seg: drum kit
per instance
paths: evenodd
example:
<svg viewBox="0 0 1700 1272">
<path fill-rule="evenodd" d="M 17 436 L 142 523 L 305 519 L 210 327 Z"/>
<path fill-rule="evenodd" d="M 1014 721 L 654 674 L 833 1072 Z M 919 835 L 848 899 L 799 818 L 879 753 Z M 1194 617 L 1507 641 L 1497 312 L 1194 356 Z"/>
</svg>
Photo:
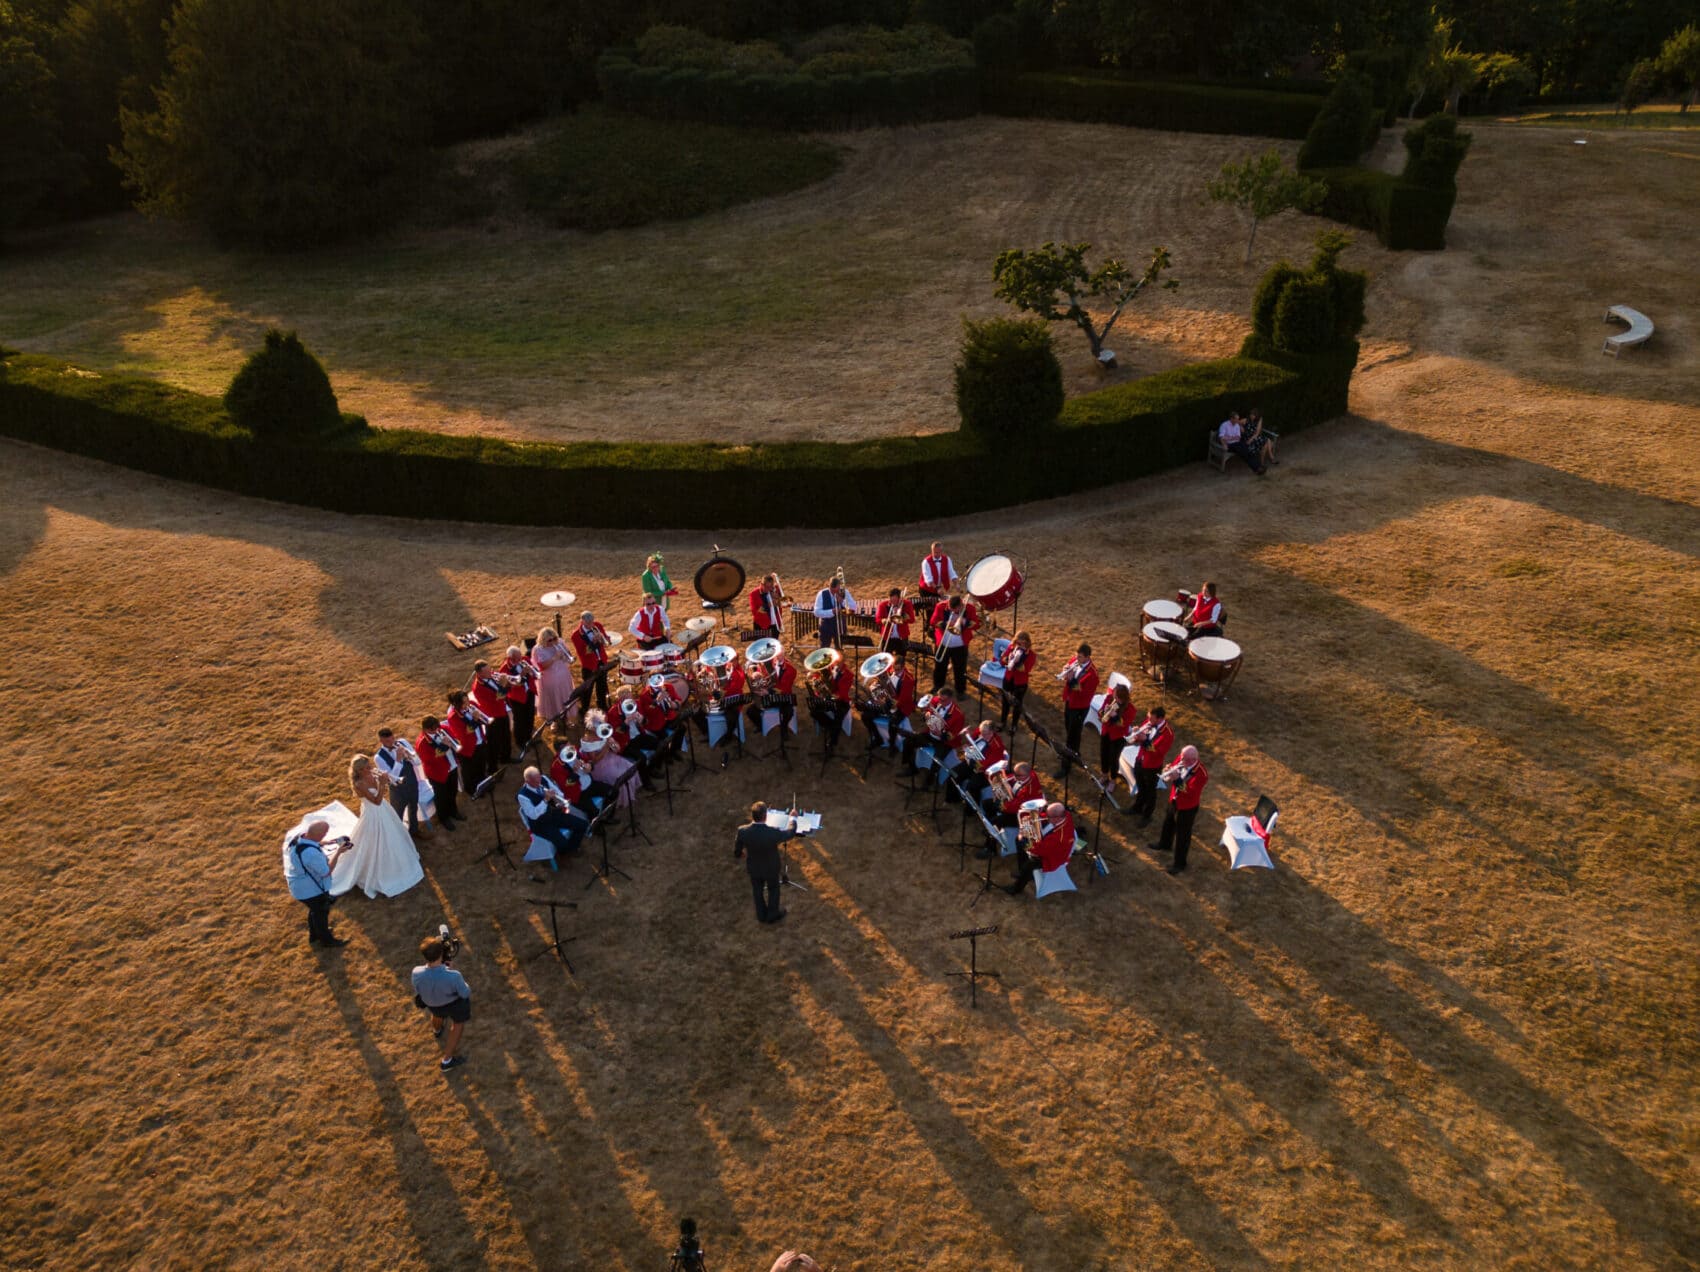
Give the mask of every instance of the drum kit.
<svg viewBox="0 0 1700 1272">
<path fill-rule="evenodd" d="M 1237 643 L 1218 636 L 1190 638 L 1187 630 L 1179 621 L 1184 610 L 1178 602 L 1166 599 L 1155 599 L 1144 603 L 1139 638 L 1141 670 L 1154 681 L 1166 684 L 1170 675 L 1178 670 L 1189 670 L 1201 698 L 1212 700 L 1224 698 L 1242 663 L 1243 651 Z"/>
<path fill-rule="evenodd" d="M 540 598 L 540 604 L 544 607 L 554 610 L 553 623 L 558 636 L 563 634 L 562 612 L 573 606 L 577 600 L 576 594 L 566 590 L 557 590 L 543 594 Z"/>
</svg>

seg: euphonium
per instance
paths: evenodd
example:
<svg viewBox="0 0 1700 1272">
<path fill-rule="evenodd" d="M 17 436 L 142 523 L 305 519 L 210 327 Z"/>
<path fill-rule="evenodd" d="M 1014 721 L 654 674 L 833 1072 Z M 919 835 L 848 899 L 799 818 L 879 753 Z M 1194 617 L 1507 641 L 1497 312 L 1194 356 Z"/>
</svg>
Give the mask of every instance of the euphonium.
<svg viewBox="0 0 1700 1272">
<path fill-rule="evenodd" d="M 1009 765 L 1007 760 L 1000 760 L 988 766 L 984 773 L 999 805 L 1005 804 L 1013 798 L 1014 788 L 1009 776 Z"/>
</svg>

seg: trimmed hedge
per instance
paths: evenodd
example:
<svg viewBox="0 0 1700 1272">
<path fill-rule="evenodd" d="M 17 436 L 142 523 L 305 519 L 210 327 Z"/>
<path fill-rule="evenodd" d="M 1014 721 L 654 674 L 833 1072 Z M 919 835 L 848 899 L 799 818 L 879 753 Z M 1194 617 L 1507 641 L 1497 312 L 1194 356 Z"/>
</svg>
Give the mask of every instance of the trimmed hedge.
<svg viewBox="0 0 1700 1272">
<path fill-rule="evenodd" d="M 173 478 L 249 495 L 345 512 L 448 519 L 520 518 L 524 524 L 623 527 L 658 524 L 686 528 L 786 526 L 854 527 L 908 521 L 921 509 L 939 517 L 1047 498 L 1156 473 L 1201 458 L 1205 431 L 1231 410 L 1257 404 L 1282 432 L 1306 427 L 1344 412 L 1357 345 L 1306 359 L 1269 347 L 1258 354 L 1190 365 L 1066 402 L 1055 428 L 1035 433 L 1019 464 L 1010 464 L 1007 445 L 963 432 L 837 444 L 531 444 L 403 430 L 352 431 L 334 440 L 290 443 L 257 439 L 232 423 L 218 400 L 134 376 L 92 376 L 45 356 L 17 355 L 0 378 L 0 434 Z M 953 476 L 941 489 L 938 472 Z"/>
<path fill-rule="evenodd" d="M 1035 72 L 1011 75 L 992 73 L 982 78 L 980 106 L 987 113 L 1021 117 L 1039 117 L 1201 133 L 1249 135 L 1294 139 L 1306 137 L 1323 101 L 1310 93 L 1266 91 L 1196 84 L 1132 80 L 1113 76 L 1081 73 Z"/>
<path fill-rule="evenodd" d="M 1374 144 L 1380 128 L 1381 110 L 1375 105 L 1371 82 L 1362 76 L 1348 73 L 1342 75 L 1317 114 L 1297 158 L 1297 168 L 1304 169 L 1354 163 Z"/>
<path fill-rule="evenodd" d="M 1445 230 L 1456 199 L 1456 189 L 1436 189 L 1424 187 L 1392 174 L 1352 167 L 1311 170 L 1305 174 L 1325 180 L 1329 191 L 1315 214 L 1374 231 L 1382 245 L 1394 250 L 1442 250 L 1445 245 Z"/>
</svg>

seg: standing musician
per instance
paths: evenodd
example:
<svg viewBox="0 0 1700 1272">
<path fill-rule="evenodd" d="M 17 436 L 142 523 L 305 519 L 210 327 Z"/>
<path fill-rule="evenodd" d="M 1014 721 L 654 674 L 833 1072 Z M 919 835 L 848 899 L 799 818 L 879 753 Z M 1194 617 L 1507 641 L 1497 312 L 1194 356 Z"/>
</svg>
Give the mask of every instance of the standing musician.
<svg viewBox="0 0 1700 1272">
<path fill-rule="evenodd" d="M 640 649 L 649 650 L 667 642 L 670 634 L 670 618 L 655 596 L 646 596 L 643 605 L 634 615 L 628 627 Z"/>
<path fill-rule="evenodd" d="M 475 663 L 469 690 L 471 704 L 487 719 L 483 720 L 486 758 L 492 768 L 511 761 L 512 739 L 508 711 L 507 684 L 492 670 L 487 660 L 480 660 Z"/>
<path fill-rule="evenodd" d="M 842 648 L 843 637 L 848 633 L 848 614 L 856 612 L 857 604 L 845 585 L 841 575 L 835 575 L 815 596 L 813 612 L 819 623 L 819 639 L 821 647 Z"/>
<path fill-rule="evenodd" d="M 1130 739 L 1130 743 L 1138 748 L 1135 761 L 1136 794 L 1130 811 L 1140 818 L 1140 825 L 1148 825 L 1154 814 L 1157 778 L 1174 739 L 1173 729 L 1166 720 L 1166 710 L 1162 705 L 1152 708 Z"/>
<path fill-rule="evenodd" d="M 1087 642 L 1079 645 L 1076 654 L 1056 677 L 1063 685 L 1064 701 L 1065 743 L 1068 750 L 1079 755 L 1084 725 L 1099 683 L 1099 673 L 1092 660 L 1092 648 Z M 1064 757 L 1055 776 L 1060 779 L 1066 778 L 1071 761 Z"/>
<path fill-rule="evenodd" d="M 465 692 L 455 691 L 448 695 L 448 712 L 443 724 L 448 736 L 454 740 L 456 751 L 456 762 L 460 772 L 462 788 L 469 795 L 475 793 L 478 786 L 489 773 L 488 754 L 485 745 L 485 716 L 468 702 Z"/>
<path fill-rule="evenodd" d="M 438 822 L 445 831 L 453 831 L 455 821 L 463 820 L 457 808 L 456 755 L 458 748 L 455 740 L 444 728 L 436 716 L 425 716 L 422 722 L 422 730 L 413 744 L 426 780 L 431 784 Z"/>
<path fill-rule="evenodd" d="M 1011 895 L 1020 894 L 1038 872 L 1048 873 L 1065 865 L 1071 857 L 1076 839 L 1076 830 L 1073 816 L 1062 803 L 1053 802 L 1046 809 L 1040 836 L 1035 843 L 1023 846 L 1017 857 L 1017 879 L 1003 890 Z"/>
<path fill-rule="evenodd" d="M 744 712 L 759 734 L 762 727 L 762 712 L 770 706 L 779 712 L 779 727 L 782 732 L 789 729 L 794 715 L 797 669 L 783 653 L 765 665 L 769 679 L 765 692 L 759 695 L 751 695 L 754 699 Z"/>
<path fill-rule="evenodd" d="M 1202 791 L 1208 780 L 1208 774 L 1201 762 L 1196 748 L 1190 745 L 1183 748 L 1177 761 L 1163 770 L 1161 776 L 1169 785 L 1169 802 L 1159 841 L 1149 846 L 1155 852 L 1169 852 L 1173 846 L 1174 860 L 1167 873 L 1175 876 L 1186 870 L 1192 829 L 1197 815 Z"/>
<path fill-rule="evenodd" d="M 647 558 L 645 569 L 639 580 L 645 596 L 653 596 L 664 610 L 670 609 L 669 598 L 677 594 L 677 590 L 671 582 L 665 570 L 662 554 L 656 551 Z"/>
<path fill-rule="evenodd" d="M 984 719 L 969 732 L 968 741 L 978 747 L 981 756 L 977 759 L 968 756 L 971 771 L 963 786 L 969 798 L 977 800 L 990 784 L 984 772 L 991 765 L 1007 759 L 1008 753 L 1001 736 L 1001 726 L 990 719 Z"/>
<path fill-rule="evenodd" d="M 608 675 L 612 660 L 607 632 L 601 623 L 596 620 L 592 611 L 581 612 L 580 621 L 571 634 L 571 640 L 586 681 L 594 684 L 594 692 L 597 706 L 606 709 L 608 697 Z"/>
<path fill-rule="evenodd" d="M 1189 639 L 1208 636 L 1221 636 L 1223 608 L 1217 597 L 1217 585 L 1212 581 L 1205 581 L 1197 594 L 1179 591 L 1176 597 L 1184 607 L 1181 622 L 1188 632 Z"/>
<path fill-rule="evenodd" d="M 531 738 L 535 728 L 537 694 L 540 672 L 536 665 L 519 645 L 507 647 L 505 660 L 499 669 L 500 674 L 507 677 L 506 700 L 513 736 L 513 744 L 516 750 L 522 752 Z"/>
<path fill-rule="evenodd" d="M 569 804 L 560 788 L 553 782 L 543 777 L 538 767 L 530 766 L 524 770 L 523 783 L 518 794 L 524 824 L 532 834 L 549 841 L 557 855 L 578 853 L 587 827 L 582 821 L 568 816 Z"/>
<path fill-rule="evenodd" d="M 417 837 L 420 832 L 418 813 L 418 777 L 412 762 L 417 753 L 404 741 L 396 739 L 391 729 L 384 727 L 378 731 L 378 745 L 373 757 L 380 770 L 390 780 L 390 801 L 397 814 L 405 819 L 410 834 Z"/>
<path fill-rule="evenodd" d="M 933 688 L 936 692 L 944 683 L 948 666 L 952 678 L 955 695 L 959 698 L 965 696 L 969 647 L 980 621 L 978 607 L 971 602 L 965 603 L 961 594 L 955 594 L 946 602 L 941 600 L 932 611 L 930 624 L 935 642 Z"/>
<path fill-rule="evenodd" d="M 811 691 L 809 708 L 812 718 L 822 727 L 825 738 L 825 755 L 831 757 L 841 736 L 843 722 L 852 712 L 855 683 L 855 677 L 847 662 L 841 660 L 820 677 L 824 682 L 825 694 Z"/>
<path fill-rule="evenodd" d="M 872 746 L 880 746 L 877 720 L 883 717 L 888 721 L 888 739 L 883 745 L 894 751 L 899 750 L 903 736 L 902 727 L 916 709 L 916 681 L 913 673 L 900 658 L 888 672 L 871 687 L 870 697 L 863 705 L 860 712 Z"/>
<path fill-rule="evenodd" d="M 1019 730 L 1023 705 L 1031 673 L 1036 665 L 1036 658 L 1032 650 L 1030 633 L 1022 629 L 1005 648 L 998 660 L 1005 671 L 1000 692 L 1000 724 L 1011 724 L 1013 734 Z"/>
<path fill-rule="evenodd" d="M 958 576 L 951 558 L 945 552 L 942 543 L 934 541 L 930 546 L 929 554 L 921 561 L 919 575 L 919 598 L 923 605 L 934 606 L 950 593 L 958 581 Z"/>
<path fill-rule="evenodd" d="M 904 590 L 900 587 L 893 587 L 886 598 L 877 605 L 875 616 L 879 624 L 880 638 L 877 652 L 892 652 L 901 662 L 907 654 L 909 633 L 916 618 L 915 606 L 904 597 Z"/>
<path fill-rule="evenodd" d="M 755 637 L 781 638 L 784 620 L 784 609 L 787 599 L 783 593 L 779 577 L 776 573 L 768 573 L 759 585 L 748 594 Z"/>
<path fill-rule="evenodd" d="M 925 745 L 941 765 L 945 755 L 960 745 L 965 725 L 965 717 L 951 689 L 946 687 L 937 691 L 925 707 L 925 731 L 905 736 L 901 745 L 903 761 L 899 772 L 910 775 L 919 771 L 914 759 L 918 749 Z"/>
<path fill-rule="evenodd" d="M 593 820 L 598 809 L 605 806 L 614 798 L 615 790 L 613 786 L 595 779 L 588 763 L 571 744 L 563 744 L 552 761 L 549 776 L 567 802 L 587 819 Z"/>
<path fill-rule="evenodd" d="M 1131 705 L 1129 687 L 1118 683 L 1110 690 L 1099 712 L 1100 756 L 1100 773 L 1112 789 L 1117 777 L 1120 757 L 1127 744 L 1138 711 Z"/>
</svg>

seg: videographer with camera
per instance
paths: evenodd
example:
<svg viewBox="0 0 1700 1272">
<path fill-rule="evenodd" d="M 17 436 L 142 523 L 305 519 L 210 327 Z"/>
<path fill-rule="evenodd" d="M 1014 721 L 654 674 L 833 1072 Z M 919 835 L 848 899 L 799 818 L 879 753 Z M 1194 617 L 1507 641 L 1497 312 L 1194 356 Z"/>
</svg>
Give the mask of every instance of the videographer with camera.
<svg viewBox="0 0 1700 1272">
<path fill-rule="evenodd" d="M 310 943 L 332 948 L 343 946 L 347 941 L 332 935 L 329 925 L 330 909 L 335 900 L 331 891 L 333 870 L 338 860 L 351 847 L 348 838 L 333 840 L 327 853 L 323 840 L 330 826 L 322 818 L 308 823 L 303 832 L 285 841 L 282 861 L 285 880 L 292 896 L 306 906 Z"/>
<path fill-rule="evenodd" d="M 464 977 L 449 965 L 460 944 L 443 925 L 436 936 L 426 938 L 419 944 L 420 956 L 426 961 L 412 970 L 412 981 L 416 991 L 415 1003 L 430 1013 L 433 1037 L 442 1043 L 442 1056 L 439 1063 L 440 1071 L 445 1073 L 465 1063 L 467 1059 L 457 1053 L 465 1025 L 471 1016 L 471 991 Z"/>
</svg>

